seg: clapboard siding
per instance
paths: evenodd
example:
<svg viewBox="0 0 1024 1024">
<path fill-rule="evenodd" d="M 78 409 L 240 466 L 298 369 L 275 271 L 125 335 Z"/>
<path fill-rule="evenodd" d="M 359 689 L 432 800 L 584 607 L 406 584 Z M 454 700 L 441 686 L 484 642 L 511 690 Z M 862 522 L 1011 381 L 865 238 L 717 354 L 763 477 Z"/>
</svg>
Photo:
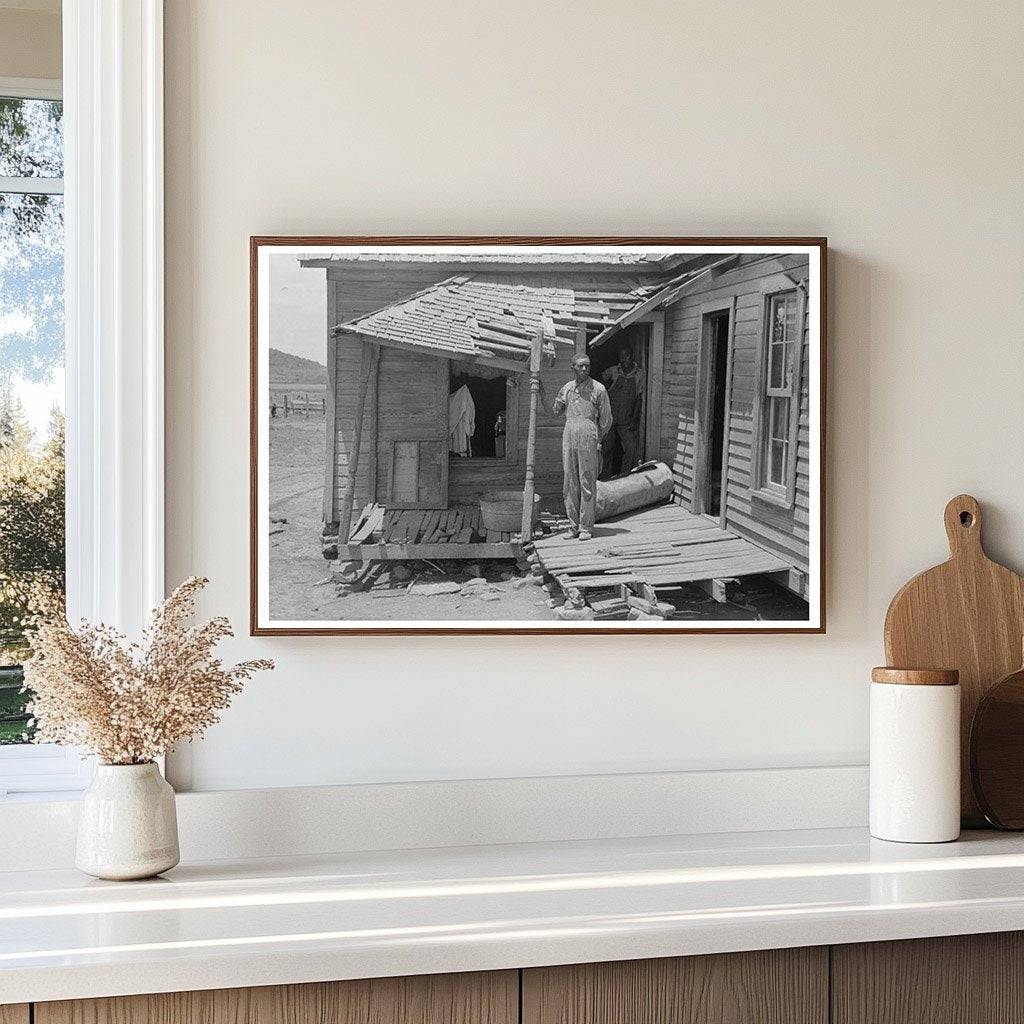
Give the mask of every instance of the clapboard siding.
<svg viewBox="0 0 1024 1024">
<path fill-rule="evenodd" d="M 689 509 L 694 497 L 698 360 L 703 307 L 735 301 L 733 325 L 733 356 L 730 394 L 725 528 L 780 556 L 805 573 L 809 567 L 809 463 L 808 322 L 805 318 L 801 363 L 800 422 L 797 449 L 797 481 L 795 506 L 790 510 L 765 501 L 755 493 L 753 471 L 754 404 L 758 386 L 758 361 L 764 337 L 765 288 L 774 291 L 793 287 L 792 278 L 807 280 L 807 257 L 797 254 L 750 261 L 721 275 L 700 289 L 690 292 L 667 310 L 665 372 L 662 394 L 662 450 L 670 455 L 675 485 L 673 499 Z"/>
<path fill-rule="evenodd" d="M 437 394 L 446 386 L 447 377 L 442 374 L 443 366 L 435 357 L 381 346 L 375 421 L 373 410 L 368 413 L 367 425 L 374 426 L 377 437 L 376 450 L 365 451 L 368 472 L 376 465 L 376 495 L 379 500 L 388 500 L 390 461 L 388 456 L 393 442 L 419 440 L 438 437 L 446 441 L 447 429 L 437 421 L 447 409 L 447 392 Z"/>
<path fill-rule="evenodd" d="M 343 271 L 328 270 L 328 279 L 335 283 L 335 310 L 338 323 L 342 323 L 376 310 L 424 288 L 439 278 L 435 267 L 419 268 L 398 263 L 385 273 L 378 267 L 352 266 Z M 358 400 L 360 373 L 364 345 L 361 338 L 342 333 L 336 338 L 335 428 L 334 465 L 335 479 L 340 482 L 347 476 Z M 368 502 L 384 496 L 373 456 L 379 442 L 376 435 L 378 412 L 372 387 L 367 397 L 353 505 L 358 510 Z M 339 503 L 343 488 L 335 486 L 334 520 L 340 519 Z M 382 367 L 387 350 L 382 350 Z"/>
</svg>

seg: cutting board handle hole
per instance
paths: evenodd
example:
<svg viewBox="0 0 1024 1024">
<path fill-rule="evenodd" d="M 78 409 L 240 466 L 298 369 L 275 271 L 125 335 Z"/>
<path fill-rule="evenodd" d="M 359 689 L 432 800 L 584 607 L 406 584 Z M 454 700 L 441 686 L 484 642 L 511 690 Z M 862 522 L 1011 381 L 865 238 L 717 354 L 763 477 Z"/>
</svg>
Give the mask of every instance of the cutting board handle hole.
<svg viewBox="0 0 1024 1024">
<path fill-rule="evenodd" d="M 944 523 L 950 547 L 951 556 L 962 555 L 977 556 L 983 554 L 981 543 L 981 508 L 976 499 L 969 495 L 963 494 L 955 497 L 947 503 L 944 513 Z"/>
</svg>

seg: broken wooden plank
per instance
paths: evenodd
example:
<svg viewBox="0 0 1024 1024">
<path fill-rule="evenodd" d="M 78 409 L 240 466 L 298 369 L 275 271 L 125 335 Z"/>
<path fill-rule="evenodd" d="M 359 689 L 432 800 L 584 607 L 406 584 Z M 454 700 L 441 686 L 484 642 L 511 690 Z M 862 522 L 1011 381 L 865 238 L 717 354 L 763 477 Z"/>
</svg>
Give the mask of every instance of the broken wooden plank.
<svg viewBox="0 0 1024 1024">
<path fill-rule="evenodd" d="M 418 510 L 411 512 L 408 529 L 407 542 L 415 542 L 420 535 L 422 526 L 430 510 Z"/>
<path fill-rule="evenodd" d="M 427 543 L 382 542 L 378 544 L 360 545 L 339 545 L 339 556 L 340 560 L 367 561 L 372 559 L 389 560 L 418 559 L 473 559 L 477 558 L 514 559 L 519 552 L 519 546 L 515 544 L 470 542 L 466 543 L 453 543 L 449 542 Z"/>
<path fill-rule="evenodd" d="M 376 531 L 380 529 L 384 516 L 383 506 L 375 505 L 371 507 L 368 505 L 368 510 L 352 532 L 349 543 L 361 544 L 373 536 Z"/>
<path fill-rule="evenodd" d="M 729 603 L 740 589 L 742 585 L 740 579 L 736 577 L 715 577 L 699 581 L 696 584 L 702 589 L 717 603 Z"/>
<path fill-rule="evenodd" d="M 344 582 L 342 586 L 346 591 L 362 591 L 368 589 L 373 582 L 383 571 L 384 565 L 376 560 L 360 566 L 355 576 L 351 579 Z"/>
<path fill-rule="evenodd" d="M 639 584 L 642 582 L 639 576 L 631 575 L 625 576 L 596 575 L 592 576 L 571 577 L 571 585 L 582 590 L 603 588 L 620 584 L 626 586 Z"/>
</svg>

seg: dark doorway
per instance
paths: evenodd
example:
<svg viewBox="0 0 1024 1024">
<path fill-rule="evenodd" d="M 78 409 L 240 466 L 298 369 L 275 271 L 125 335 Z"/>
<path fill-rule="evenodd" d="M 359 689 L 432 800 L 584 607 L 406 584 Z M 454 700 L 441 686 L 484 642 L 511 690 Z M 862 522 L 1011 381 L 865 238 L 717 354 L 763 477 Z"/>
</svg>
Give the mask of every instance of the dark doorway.
<svg viewBox="0 0 1024 1024">
<path fill-rule="evenodd" d="M 636 424 L 636 456 L 640 461 L 644 460 L 646 448 L 646 421 L 647 405 L 650 383 L 647 376 L 648 358 L 649 324 L 642 323 L 630 325 L 596 348 L 589 350 L 592 378 L 602 383 L 607 388 L 611 389 L 619 372 L 620 353 L 623 348 L 629 348 L 641 377 L 641 397 L 638 420 Z M 612 429 L 602 448 L 602 463 L 600 479 L 609 479 L 629 472 L 633 467 L 624 464 L 622 444 L 616 429 Z"/>
<path fill-rule="evenodd" d="M 708 314 L 705 325 L 708 357 L 709 362 L 707 377 L 708 396 L 707 465 L 703 510 L 706 514 L 716 517 L 721 515 L 722 486 L 724 469 L 728 351 L 730 314 L 728 310 Z"/>
<path fill-rule="evenodd" d="M 468 373 L 453 365 L 450 375 L 449 418 L 449 447 L 451 454 L 466 457 L 504 458 L 508 415 L 507 404 L 508 380 L 506 375 L 491 371 Z M 466 426 L 471 422 L 474 428 L 472 433 L 453 431 L 453 402 L 460 412 L 472 410 Z M 455 397 L 463 387 L 469 392 L 470 402 L 454 403 Z"/>
</svg>

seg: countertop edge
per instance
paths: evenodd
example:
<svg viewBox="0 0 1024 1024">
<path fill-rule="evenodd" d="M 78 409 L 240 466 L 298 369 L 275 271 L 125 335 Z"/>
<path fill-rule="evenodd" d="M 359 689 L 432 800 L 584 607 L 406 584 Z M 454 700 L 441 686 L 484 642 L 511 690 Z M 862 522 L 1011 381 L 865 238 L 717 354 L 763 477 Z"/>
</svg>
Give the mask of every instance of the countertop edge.
<svg viewBox="0 0 1024 1024">
<path fill-rule="evenodd" d="M 169 992 L 342 981 L 370 978 L 523 969 L 582 963 L 631 960 L 1012 931 L 1024 929 L 1024 901 L 1010 901 L 959 906 L 840 911 L 822 914 L 794 914 L 686 924 L 670 927 L 644 924 L 613 930 L 577 928 L 553 920 L 522 935 L 478 934 L 468 941 L 444 939 L 431 943 L 384 943 L 355 950 L 335 949 L 241 952 L 217 956 L 157 957 L 145 962 L 17 967 L 0 971 L 0 1003 L 23 1003 L 123 996 Z"/>
</svg>

